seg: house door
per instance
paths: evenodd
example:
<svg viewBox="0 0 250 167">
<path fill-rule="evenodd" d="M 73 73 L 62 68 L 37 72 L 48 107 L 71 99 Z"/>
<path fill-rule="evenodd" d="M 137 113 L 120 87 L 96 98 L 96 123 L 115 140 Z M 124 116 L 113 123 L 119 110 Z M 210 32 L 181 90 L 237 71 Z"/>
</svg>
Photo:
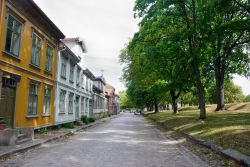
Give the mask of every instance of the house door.
<svg viewBox="0 0 250 167">
<path fill-rule="evenodd" d="M 12 128 L 13 128 L 14 123 L 14 119 L 15 103 L 16 87 L 16 83 L 15 79 L 9 78 L 4 78 L 3 76 L 3 79 L 0 102 L 0 117 L 4 117 L 3 118 L 7 124 L 7 127 Z"/>
<path fill-rule="evenodd" d="M 79 108 L 79 101 L 80 97 L 78 96 L 76 96 L 75 103 L 76 103 L 75 107 L 76 115 L 76 119 L 80 119 Z"/>
</svg>

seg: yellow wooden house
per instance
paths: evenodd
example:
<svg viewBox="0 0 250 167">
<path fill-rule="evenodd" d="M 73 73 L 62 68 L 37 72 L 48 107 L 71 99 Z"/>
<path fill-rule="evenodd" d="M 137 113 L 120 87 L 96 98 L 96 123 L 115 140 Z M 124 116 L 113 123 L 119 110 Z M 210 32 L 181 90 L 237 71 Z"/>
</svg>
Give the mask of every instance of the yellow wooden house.
<svg viewBox="0 0 250 167">
<path fill-rule="evenodd" d="M 10 129 L 31 127 L 38 128 L 53 125 L 54 121 L 54 108 L 55 84 L 57 59 L 57 53 L 60 39 L 66 37 L 32 0 L 0 0 L 0 98 L 0 117 L 4 119 Z"/>
</svg>

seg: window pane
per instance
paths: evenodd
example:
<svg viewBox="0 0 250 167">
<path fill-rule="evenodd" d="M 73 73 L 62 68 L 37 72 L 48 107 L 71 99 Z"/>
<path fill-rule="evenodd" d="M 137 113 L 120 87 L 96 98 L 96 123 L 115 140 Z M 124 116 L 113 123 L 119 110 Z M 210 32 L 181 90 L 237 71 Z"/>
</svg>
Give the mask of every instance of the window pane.
<svg viewBox="0 0 250 167">
<path fill-rule="evenodd" d="M 12 34 L 11 30 L 8 29 L 7 32 L 6 39 L 5 50 L 11 52 L 11 48 L 10 50 L 11 47 L 11 44 Z"/>
<path fill-rule="evenodd" d="M 32 113 L 32 100 L 33 102 L 32 97 L 30 94 L 29 96 L 28 109 L 28 115 L 31 115 Z"/>
<path fill-rule="evenodd" d="M 37 113 L 37 97 L 38 96 L 34 95 L 33 104 L 33 114 L 36 115 Z"/>
<path fill-rule="evenodd" d="M 53 48 L 51 47 L 47 44 L 46 53 L 46 67 L 45 67 L 47 71 L 51 72 L 52 70 L 52 62 L 53 52 Z"/>
<path fill-rule="evenodd" d="M 5 50 L 10 52 L 17 56 L 19 55 L 19 48 L 20 44 L 21 32 L 22 24 L 16 20 L 10 15 L 8 17 L 7 29 L 6 36 Z"/>
<path fill-rule="evenodd" d="M 16 33 L 20 33 L 21 31 L 21 24 L 19 22 L 15 21 L 14 28 L 14 30 L 12 30 Z"/>
<path fill-rule="evenodd" d="M 13 34 L 12 47 L 12 49 L 11 49 L 14 54 L 17 55 L 19 54 L 19 48 L 20 40 L 20 36 L 17 34 Z"/>
<path fill-rule="evenodd" d="M 42 40 L 35 34 L 33 34 L 32 44 L 31 59 L 31 64 L 38 66 L 40 66 L 40 62 L 41 50 L 41 42 Z"/>
<path fill-rule="evenodd" d="M 13 30 L 14 22 L 14 18 L 10 15 L 9 14 L 8 21 L 8 28 L 12 30 Z"/>
</svg>

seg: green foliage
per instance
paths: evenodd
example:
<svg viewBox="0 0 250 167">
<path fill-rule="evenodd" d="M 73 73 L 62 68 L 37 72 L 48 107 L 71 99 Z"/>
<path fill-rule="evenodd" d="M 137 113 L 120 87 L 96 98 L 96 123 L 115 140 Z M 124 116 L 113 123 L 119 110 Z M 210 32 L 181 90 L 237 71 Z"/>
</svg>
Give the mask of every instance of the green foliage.
<svg viewBox="0 0 250 167">
<path fill-rule="evenodd" d="M 86 124 L 89 124 L 90 123 L 88 117 L 86 115 L 82 115 L 84 116 L 81 116 L 81 121 Z"/>
<path fill-rule="evenodd" d="M 225 83 L 224 94 L 225 92 L 225 103 L 234 103 L 243 102 L 245 97 L 244 96 L 241 87 L 234 84 L 232 80 L 227 80 Z M 216 99 L 217 97 L 215 83 L 211 83 L 210 87 L 206 90 L 208 90 L 207 92 L 208 96 L 208 100 L 211 104 L 215 104 L 216 103 Z"/>
<path fill-rule="evenodd" d="M 2 118 L 0 116 L 0 123 L 1 125 L 5 125 L 6 123 L 6 121 Z"/>
<path fill-rule="evenodd" d="M 200 119 L 206 118 L 205 99 L 211 101 L 211 90 L 217 99 L 223 99 L 223 91 L 224 81 L 228 79 L 231 74 L 242 74 L 246 76 L 250 74 L 249 56 L 244 50 L 249 47 L 250 40 L 249 23 L 250 23 L 249 2 L 242 0 L 237 1 L 229 0 L 193 1 L 185 0 L 181 1 L 165 0 L 136 0 L 134 9 L 136 17 L 141 19 L 139 30 L 121 52 L 120 57 L 120 62 L 125 65 L 122 78 L 127 87 L 127 96 L 133 107 L 143 107 L 152 105 L 154 103 L 165 103 L 171 100 L 173 104 L 180 95 L 182 103 L 195 104 L 199 104 L 200 110 Z M 237 87 L 229 85 L 230 89 L 225 90 L 225 102 L 242 101 L 242 95 Z M 211 87 L 209 81 L 214 81 L 215 85 Z M 218 89 L 214 89 L 216 84 Z"/>
<path fill-rule="evenodd" d="M 88 121 L 91 123 L 95 122 L 95 119 L 91 117 L 90 118 L 89 116 Z"/>
<path fill-rule="evenodd" d="M 43 134 L 47 134 L 48 132 L 48 131 L 47 127 L 43 127 L 45 128 L 40 128 L 38 129 L 38 133 Z"/>
<path fill-rule="evenodd" d="M 187 92 L 189 93 L 185 93 L 185 94 L 181 96 L 181 103 L 185 105 L 187 104 L 191 106 L 195 106 L 194 105 L 198 106 L 198 100 L 197 93 L 193 92 Z"/>
<path fill-rule="evenodd" d="M 83 115 L 81 118 L 81 121 L 86 124 L 92 123 L 96 121 L 95 120 L 94 118 Z"/>
<path fill-rule="evenodd" d="M 62 127 L 65 128 L 70 129 L 74 129 L 75 127 L 74 123 L 72 122 L 68 122 L 70 123 L 66 123 L 62 124 Z"/>
<path fill-rule="evenodd" d="M 247 95 L 244 100 L 244 102 L 250 102 L 250 95 Z"/>
<path fill-rule="evenodd" d="M 120 106 L 120 108 L 123 109 L 128 109 L 133 108 L 133 104 L 130 98 L 129 99 L 126 91 L 121 91 L 120 93 L 119 91 L 120 102 L 119 100 Z"/>
</svg>

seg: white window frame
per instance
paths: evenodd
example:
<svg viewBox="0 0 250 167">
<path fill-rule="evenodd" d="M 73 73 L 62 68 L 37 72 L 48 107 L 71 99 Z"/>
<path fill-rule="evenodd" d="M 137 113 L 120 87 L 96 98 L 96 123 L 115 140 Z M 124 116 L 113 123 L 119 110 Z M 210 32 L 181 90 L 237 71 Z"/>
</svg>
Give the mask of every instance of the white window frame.
<svg viewBox="0 0 250 167">
<path fill-rule="evenodd" d="M 52 91 L 52 87 L 45 85 L 44 88 L 44 98 L 43 111 L 43 115 L 50 115 L 51 111 L 51 101 Z M 47 94 L 47 90 L 49 90 L 49 94 Z"/>
<path fill-rule="evenodd" d="M 67 77 L 66 78 L 67 74 L 67 58 L 63 56 L 61 56 L 61 67 L 60 74 L 61 78 L 66 79 Z"/>
<path fill-rule="evenodd" d="M 70 92 L 68 95 L 68 114 L 73 114 L 74 112 L 74 93 Z"/>
<path fill-rule="evenodd" d="M 70 62 L 70 74 L 69 78 L 70 82 L 74 83 L 74 73 L 75 65 L 71 60 Z"/>
<path fill-rule="evenodd" d="M 67 92 L 66 90 L 60 89 L 59 100 L 59 113 L 65 113 L 65 100 Z"/>
<path fill-rule="evenodd" d="M 80 81 L 81 69 L 79 68 L 77 68 L 77 72 L 76 81 L 76 85 L 79 86 L 80 86 Z"/>
</svg>

